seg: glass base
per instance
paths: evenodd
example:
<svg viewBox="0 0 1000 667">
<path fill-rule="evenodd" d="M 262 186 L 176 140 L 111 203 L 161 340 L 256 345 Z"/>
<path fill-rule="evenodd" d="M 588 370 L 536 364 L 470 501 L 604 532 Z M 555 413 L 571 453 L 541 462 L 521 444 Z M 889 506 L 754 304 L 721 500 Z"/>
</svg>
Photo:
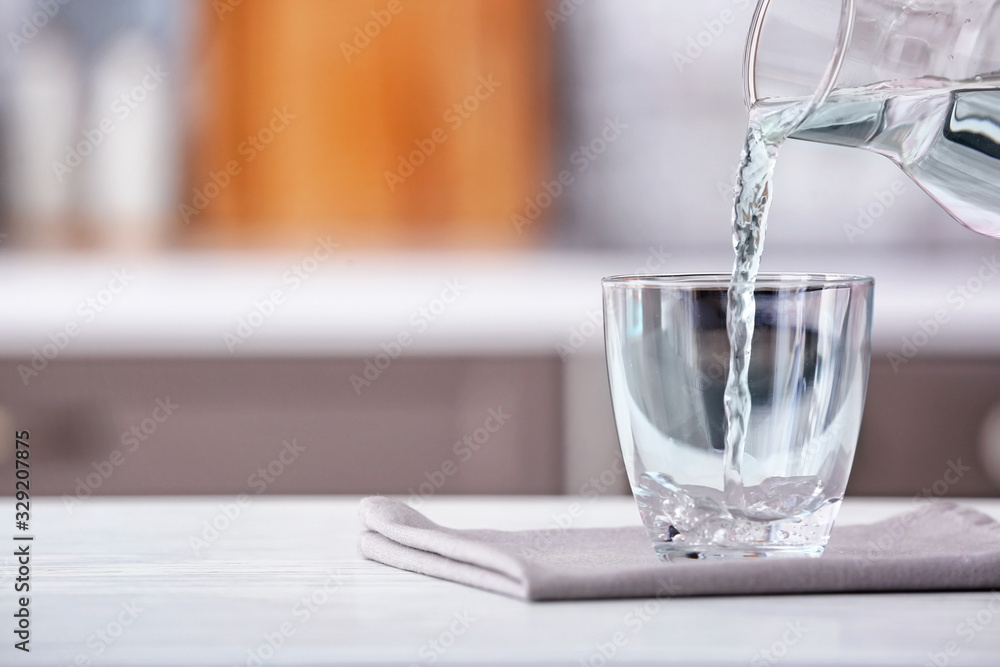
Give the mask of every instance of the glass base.
<svg viewBox="0 0 1000 667">
<path fill-rule="evenodd" d="M 740 548 L 721 548 L 717 545 L 680 545 L 672 543 L 654 542 L 653 548 L 659 559 L 665 562 L 671 562 L 685 560 L 708 560 L 750 558 L 813 557 L 820 557 L 824 553 L 825 546 L 764 546 Z"/>
<path fill-rule="evenodd" d="M 745 496 L 750 502 L 738 511 L 725 505 L 720 491 L 704 487 L 674 485 L 667 476 L 645 474 L 635 492 L 638 508 L 655 552 L 662 560 L 785 557 L 817 557 L 822 555 L 841 503 L 840 499 L 826 499 L 820 494 L 798 494 L 788 492 L 804 486 L 801 481 L 781 480 L 780 492 L 762 493 L 763 486 L 749 488 Z"/>
</svg>

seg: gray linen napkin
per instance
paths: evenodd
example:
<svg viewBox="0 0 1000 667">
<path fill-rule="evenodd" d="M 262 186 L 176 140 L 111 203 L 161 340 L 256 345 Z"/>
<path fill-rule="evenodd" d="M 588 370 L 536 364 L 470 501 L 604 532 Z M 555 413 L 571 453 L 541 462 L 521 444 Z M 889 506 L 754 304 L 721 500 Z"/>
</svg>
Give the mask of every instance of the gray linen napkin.
<svg viewBox="0 0 1000 667">
<path fill-rule="evenodd" d="M 358 551 L 365 558 L 403 569 L 523 599 L 536 600 L 836 592 L 1000 589 L 1000 524 L 979 511 L 945 502 L 934 502 L 913 511 L 874 524 L 836 527 L 823 557 L 662 562 L 657 559 L 642 527 L 539 530 L 535 531 L 458 530 L 442 527 L 400 501 L 374 496 L 361 501 L 359 514 L 366 531 L 359 536 Z"/>
</svg>

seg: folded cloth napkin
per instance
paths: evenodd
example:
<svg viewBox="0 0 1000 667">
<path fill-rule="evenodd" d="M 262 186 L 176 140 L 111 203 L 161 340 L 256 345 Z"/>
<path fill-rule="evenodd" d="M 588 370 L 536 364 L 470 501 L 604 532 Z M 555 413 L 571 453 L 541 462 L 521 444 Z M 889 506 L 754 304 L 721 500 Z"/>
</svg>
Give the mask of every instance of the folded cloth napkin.
<svg viewBox="0 0 1000 667">
<path fill-rule="evenodd" d="M 642 527 L 537 530 L 533 531 L 456 530 L 440 526 L 403 503 L 381 496 L 362 500 L 359 517 L 367 530 L 359 536 L 358 549 L 363 557 L 392 566 L 527 600 L 539 600 L 835 592 L 1000 589 L 1000 524 L 979 511 L 945 502 L 933 502 L 913 511 L 874 524 L 836 527 L 822 558 L 778 558 L 661 562 L 655 555 Z"/>
</svg>

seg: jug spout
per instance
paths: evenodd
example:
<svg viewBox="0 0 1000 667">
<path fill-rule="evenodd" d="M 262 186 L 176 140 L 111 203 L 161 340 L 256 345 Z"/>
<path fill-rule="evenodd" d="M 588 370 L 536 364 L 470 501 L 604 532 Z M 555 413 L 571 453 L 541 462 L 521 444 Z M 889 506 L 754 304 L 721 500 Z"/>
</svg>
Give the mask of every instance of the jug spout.
<svg viewBox="0 0 1000 667">
<path fill-rule="evenodd" d="M 893 161 L 930 196 L 964 226 L 985 235 L 1000 239 L 1000 87 L 980 88 L 979 84 L 935 87 L 917 80 L 901 88 L 889 87 L 836 91 L 804 118 L 790 136 L 797 139 L 864 149 L 884 155 Z"/>
<path fill-rule="evenodd" d="M 748 41 L 745 72 L 748 96 L 759 122 L 766 127 L 768 118 L 788 117 L 788 109 L 798 109 L 798 120 L 784 136 L 804 140 L 860 148 L 884 155 L 899 165 L 917 184 L 963 225 L 988 236 L 1000 238 L 1000 97 L 1000 0 L 931 0 L 919 3 L 885 0 L 816 0 L 816 4 L 782 0 L 760 0 Z M 817 65 L 825 52 L 830 59 L 821 73 Z M 798 60 L 788 45 L 803 50 L 806 56 Z M 789 90 L 798 90 L 798 96 L 787 95 Z"/>
</svg>

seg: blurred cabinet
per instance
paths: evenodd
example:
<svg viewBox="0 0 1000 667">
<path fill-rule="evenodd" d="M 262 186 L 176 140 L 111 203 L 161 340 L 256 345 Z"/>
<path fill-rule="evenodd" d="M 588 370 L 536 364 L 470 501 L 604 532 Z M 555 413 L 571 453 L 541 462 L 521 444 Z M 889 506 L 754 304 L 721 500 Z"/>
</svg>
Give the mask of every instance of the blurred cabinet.
<svg viewBox="0 0 1000 667">
<path fill-rule="evenodd" d="M 34 491 L 83 498 L 90 494 L 371 493 L 433 495 L 440 493 L 499 494 L 628 493 L 627 481 L 620 471 L 603 357 L 584 351 L 564 361 L 555 356 L 398 359 L 359 396 L 352 388 L 351 377 L 364 373 L 361 359 L 259 359 L 95 360 L 56 362 L 26 390 L 7 382 L 0 390 L 3 429 L 31 430 Z M 982 440 L 983 424 L 1000 400 L 1000 360 L 917 359 L 897 374 L 877 357 L 873 362 L 865 416 L 848 494 L 951 497 L 1000 496 L 1000 475 L 990 463 L 997 455 Z M 10 442 L 0 452 L 0 475 L 11 471 Z M 0 362 L 0 374 L 16 377 L 16 361 Z"/>
<path fill-rule="evenodd" d="M 1000 359 L 916 358 L 896 372 L 880 354 L 873 360 L 860 439 L 848 491 L 851 495 L 888 495 L 937 497 L 1000 496 L 1000 471 L 989 464 L 996 459 L 1000 442 L 986 442 L 983 431 L 991 412 L 1000 402 Z"/>
<path fill-rule="evenodd" d="M 416 493 L 549 494 L 562 492 L 560 361 L 542 358 L 454 359 L 398 359 L 359 395 L 352 389 L 351 375 L 364 373 L 363 359 L 215 359 L 62 361 L 54 363 L 27 388 L 9 381 L 0 386 L 5 428 L 31 431 L 33 492 L 84 497 L 94 494 Z M 0 472 L 13 478 L 11 442 L 1 452 Z M 16 361 L 0 362 L 2 377 L 17 378 Z"/>
</svg>

